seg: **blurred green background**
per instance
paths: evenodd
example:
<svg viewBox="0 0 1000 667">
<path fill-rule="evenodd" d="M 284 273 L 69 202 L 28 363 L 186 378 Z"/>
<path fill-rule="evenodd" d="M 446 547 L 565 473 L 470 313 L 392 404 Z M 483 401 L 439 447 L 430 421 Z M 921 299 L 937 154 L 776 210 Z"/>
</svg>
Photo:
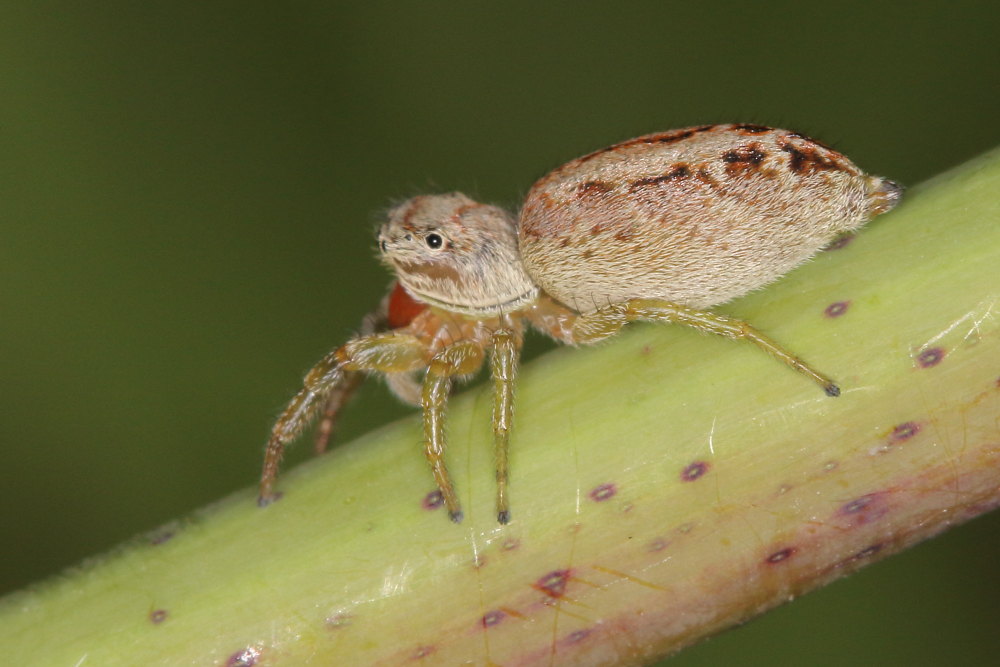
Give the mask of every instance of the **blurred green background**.
<svg viewBox="0 0 1000 667">
<path fill-rule="evenodd" d="M 17 588 L 256 481 L 267 429 L 310 365 L 347 336 L 383 292 L 389 278 L 374 259 L 372 230 L 387 204 L 419 192 L 457 189 L 514 208 L 533 180 L 562 161 L 630 136 L 692 124 L 740 120 L 795 128 L 834 144 L 867 170 L 912 185 L 1000 143 L 1000 24 L 995 3 L 620 2 L 616 3 L 55 2 L 0 5 L 0 374 L 2 378 L 0 592 Z M 671 665 L 771 665 L 778 655 L 785 664 L 991 664 L 1000 648 L 997 617 L 1000 516 L 994 514 L 695 648 Z M 409 412 L 372 382 L 342 421 L 342 440 Z M 310 447 L 299 446 L 289 461 L 302 460 Z"/>
</svg>

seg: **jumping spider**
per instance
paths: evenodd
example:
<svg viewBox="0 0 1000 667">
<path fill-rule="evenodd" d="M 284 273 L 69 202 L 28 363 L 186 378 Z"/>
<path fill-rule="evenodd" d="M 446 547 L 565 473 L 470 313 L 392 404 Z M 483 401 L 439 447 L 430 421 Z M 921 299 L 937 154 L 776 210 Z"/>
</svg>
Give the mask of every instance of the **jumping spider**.
<svg viewBox="0 0 1000 667">
<path fill-rule="evenodd" d="M 773 281 L 810 257 L 837 236 L 894 207 L 902 190 L 891 181 L 865 174 L 841 154 L 798 133 L 747 124 L 699 126 L 631 139 L 572 161 L 539 180 L 530 191 L 517 220 L 500 208 L 476 202 L 459 193 L 415 197 L 392 210 L 377 236 L 381 256 L 398 280 L 379 312 L 367 322 L 361 334 L 327 355 L 305 376 L 304 385 L 275 424 L 266 451 L 259 496 L 261 506 L 275 499 L 274 484 L 283 449 L 322 411 L 316 449 L 324 450 L 336 416 L 366 371 L 384 374 L 391 390 L 403 401 L 422 407 L 425 453 L 451 519 L 459 522 L 463 514 L 445 463 L 445 408 L 453 380 L 478 372 L 488 353 L 494 389 L 493 427 L 496 464 L 498 522 L 508 523 L 508 453 L 516 372 L 525 328 L 530 326 L 568 345 L 592 344 L 616 334 L 626 323 L 639 320 L 681 323 L 707 332 L 748 341 L 818 383 L 830 397 L 839 395 L 838 385 L 745 322 L 707 310 Z"/>
</svg>

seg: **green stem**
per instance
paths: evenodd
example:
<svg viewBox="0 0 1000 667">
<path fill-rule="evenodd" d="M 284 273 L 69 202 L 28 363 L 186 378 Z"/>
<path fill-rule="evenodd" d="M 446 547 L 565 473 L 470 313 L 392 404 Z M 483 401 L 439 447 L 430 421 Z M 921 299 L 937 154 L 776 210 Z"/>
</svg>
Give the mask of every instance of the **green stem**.
<svg viewBox="0 0 1000 667">
<path fill-rule="evenodd" d="M 259 510 L 249 489 L 103 558 L 0 601 L 0 653 L 9 665 L 241 664 L 318 664 L 395 664 L 422 657 L 424 664 L 636 664 L 667 654 L 1000 504 L 1000 384 L 1000 322 L 995 313 L 1000 293 L 1000 150 L 908 191 L 900 208 L 878 220 L 842 248 L 827 252 L 773 286 L 720 310 L 746 319 L 839 381 L 844 395 L 834 399 L 748 345 L 698 335 L 682 327 L 636 326 L 610 343 L 592 349 L 561 349 L 525 366 L 520 376 L 511 452 L 510 525 L 496 524 L 490 420 L 491 386 L 476 387 L 453 400 L 448 457 L 467 516 L 459 527 L 421 503 L 434 486 L 421 454 L 418 416 L 386 427 L 280 478 L 283 500 Z"/>
</svg>

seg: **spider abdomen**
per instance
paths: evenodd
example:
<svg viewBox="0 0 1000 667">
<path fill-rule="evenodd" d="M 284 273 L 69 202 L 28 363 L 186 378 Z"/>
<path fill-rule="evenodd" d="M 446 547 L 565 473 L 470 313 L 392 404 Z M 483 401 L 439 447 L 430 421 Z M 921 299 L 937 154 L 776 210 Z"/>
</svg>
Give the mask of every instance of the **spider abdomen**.
<svg viewBox="0 0 1000 667">
<path fill-rule="evenodd" d="M 696 308 L 712 307 L 769 283 L 809 258 L 837 235 L 855 229 L 874 216 L 893 207 L 901 191 L 893 182 L 866 175 L 843 155 L 798 133 L 752 125 L 706 125 L 639 137 L 573 160 L 539 180 L 531 189 L 521 212 L 518 229 L 520 253 L 527 272 L 546 293 L 579 312 L 587 313 L 607 305 L 640 298 L 660 299 Z"/>
</svg>

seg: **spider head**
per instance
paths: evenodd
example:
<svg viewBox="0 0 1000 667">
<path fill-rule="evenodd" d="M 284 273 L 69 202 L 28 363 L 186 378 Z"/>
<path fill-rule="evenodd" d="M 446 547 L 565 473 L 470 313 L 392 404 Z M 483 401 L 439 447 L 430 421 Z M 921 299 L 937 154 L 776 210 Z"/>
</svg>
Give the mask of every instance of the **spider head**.
<svg viewBox="0 0 1000 667">
<path fill-rule="evenodd" d="M 518 251 L 516 228 L 513 218 L 500 208 L 478 203 L 459 193 L 415 197 L 392 209 L 378 234 L 378 244 L 382 259 L 396 274 L 400 282 L 414 298 L 446 310 L 479 317 L 493 316 L 518 309 L 534 301 L 539 290 L 523 268 Z"/>
</svg>

